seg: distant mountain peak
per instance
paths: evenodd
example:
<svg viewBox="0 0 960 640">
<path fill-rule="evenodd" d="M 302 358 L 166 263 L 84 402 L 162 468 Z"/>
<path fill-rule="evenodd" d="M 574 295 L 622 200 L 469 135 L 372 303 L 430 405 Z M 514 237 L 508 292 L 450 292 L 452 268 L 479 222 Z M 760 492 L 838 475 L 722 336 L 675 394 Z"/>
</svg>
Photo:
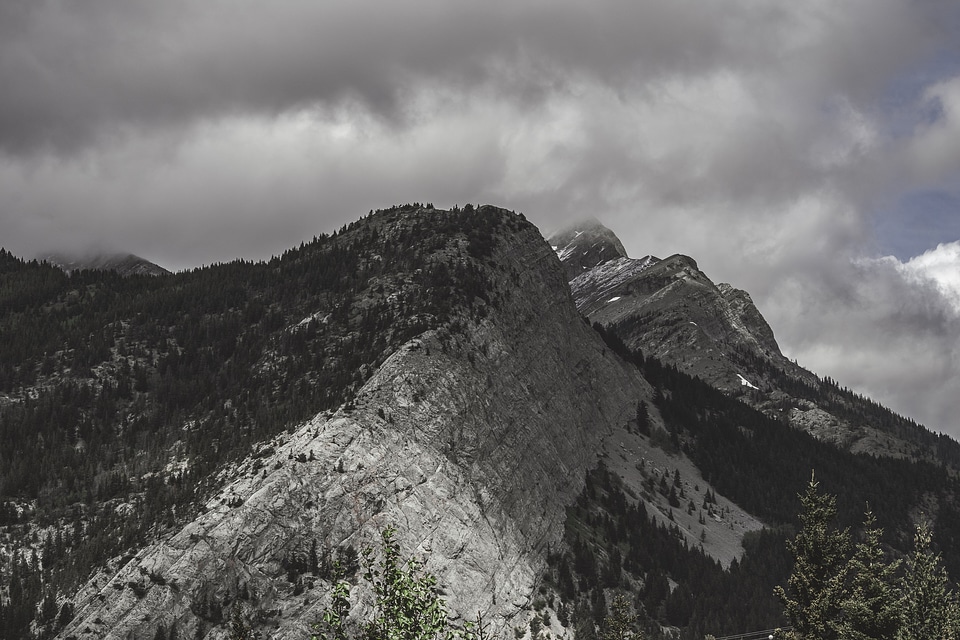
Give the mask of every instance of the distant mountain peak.
<svg viewBox="0 0 960 640">
<path fill-rule="evenodd" d="M 689 255 L 676 254 L 660 259 L 650 256 L 639 260 L 620 256 L 615 248 L 622 246 L 611 232 L 595 221 L 587 221 L 556 234 L 549 240 L 562 261 L 578 311 L 592 323 L 598 324 L 617 336 L 627 347 L 654 357 L 704 381 L 718 389 L 736 395 L 752 405 L 818 437 L 856 452 L 933 459 L 941 455 L 930 448 L 923 431 L 898 418 L 885 415 L 878 419 L 855 398 L 823 400 L 824 389 L 830 386 L 782 354 L 772 329 L 747 292 L 726 283 L 715 284 Z"/>
<path fill-rule="evenodd" d="M 136 275 L 165 275 L 171 273 L 166 269 L 137 255 L 126 253 L 103 253 L 84 255 L 75 255 L 63 253 L 56 253 L 44 257 L 43 260 L 68 272 L 85 269 L 113 271 L 125 276 Z"/>
<path fill-rule="evenodd" d="M 626 250 L 615 233 L 595 219 L 591 218 L 573 224 L 554 234 L 549 238 L 549 242 L 564 264 L 568 278 L 571 279 L 596 266 L 615 259 L 628 257 Z"/>
</svg>

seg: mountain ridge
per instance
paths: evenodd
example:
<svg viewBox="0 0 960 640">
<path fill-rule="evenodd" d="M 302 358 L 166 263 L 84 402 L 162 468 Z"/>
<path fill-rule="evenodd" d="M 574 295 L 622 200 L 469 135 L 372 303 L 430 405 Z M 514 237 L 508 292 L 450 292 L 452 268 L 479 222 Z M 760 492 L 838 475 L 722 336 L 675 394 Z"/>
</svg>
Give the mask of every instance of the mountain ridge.
<svg viewBox="0 0 960 640">
<path fill-rule="evenodd" d="M 138 275 L 158 276 L 171 274 L 169 270 L 139 256 L 128 253 L 100 253 L 84 255 L 60 253 L 46 255 L 41 259 L 69 273 L 73 271 L 84 269 L 113 271 L 125 276 Z"/>
<path fill-rule="evenodd" d="M 768 627 L 782 623 L 771 589 L 784 580 L 784 541 L 794 522 L 796 495 L 815 468 L 853 526 L 865 500 L 874 506 L 892 549 L 905 550 L 913 523 L 929 517 L 952 575 L 960 575 L 960 539 L 952 533 L 960 519 L 959 488 L 944 440 L 913 441 L 911 427 L 809 372 L 790 378 L 770 356 L 776 339 L 745 292 L 712 283 L 689 256 L 629 259 L 611 233 L 569 232 L 576 287 L 556 250 L 523 216 L 489 205 L 444 211 L 416 203 L 378 211 L 268 261 L 228 263 L 160 278 L 127 278 L 111 272 L 64 272 L 0 252 L 0 328 L 11 340 L 0 343 L 0 455 L 0 637 L 226 637 L 230 609 L 268 637 L 305 636 L 330 597 L 330 563 L 375 545 L 384 526 L 395 525 L 402 554 L 421 557 L 436 576 L 457 622 L 481 613 L 497 635 L 594 638 L 615 594 L 627 594 L 650 638 L 737 631 L 758 620 Z M 844 440 L 789 426 L 786 416 L 804 402 L 836 433 L 875 419 L 875 432 L 941 451 L 936 455 L 865 456 Z M 372 594 L 358 588 L 351 618 L 368 614 Z"/>
<path fill-rule="evenodd" d="M 714 284 L 691 257 L 677 254 L 661 260 L 654 257 L 597 259 L 592 267 L 584 269 L 578 260 L 567 266 L 567 273 L 576 272 L 570 283 L 579 311 L 615 333 L 627 346 L 679 367 L 682 371 L 702 378 L 713 386 L 738 397 L 772 415 L 784 415 L 795 426 L 852 451 L 943 461 L 954 466 L 960 461 L 960 449 L 909 420 L 891 413 L 880 418 L 884 425 L 877 425 L 876 417 L 855 416 L 860 410 L 876 414 L 869 401 L 816 376 L 783 355 L 772 330 L 747 293 L 726 283 Z M 587 236 L 594 245 L 593 256 L 608 255 L 617 250 L 613 244 L 605 249 L 595 245 L 609 242 L 612 233 L 594 220 L 572 228 L 584 231 L 578 236 L 569 232 L 548 239 L 562 261 L 576 255 L 577 248 L 560 240 Z"/>
<path fill-rule="evenodd" d="M 117 572 L 97 574 L 76 599 L 76 619 L 61 632 L 65 636 L 90 628 L 149 637 L 160 625 L 193 635 L 213 622 L 191 612 L 188 600 L 232 601 L 242 592 L 250 595 L 244 603 L 257 610 L 282 608 L 283 616 L 273 634 L 307 633 L 323 602 L 307 587 L 302 598 L 292 598 L 296 585 L 280 583 L 282 558 L 306 556 L 311 535 L 324 550 L 349 542 L 358 548 L 374 542 L 378 529 L 402 522 L 397 539 L 404 551 L 429 553 L 428 567 L 447 585 L 450 606 L 457 616 L 468 619 L 479 609 L 494 633 L 501 633 L 531 600 L 548 546 L 558 545 L 566 508 L 581 490 L 586 470 L 595 464 L 598 444 L 613 424 L 625 423 L 632 417 L 637 396 L 652 394 L 637 374 L 621 364 L 592 331 L 578 320 L 556 258 L 531 225 L 511 234 L 493 236 L 491 269 L 501 274 L 488 292 L 491 301 L 481 319 L 460 318 L 461 329 L 435 328 L 408 341 L 382 363 L 347 406 L 315 418 L 269 444 L 269 455 L 248 457 L 196 521 L 146 547 Z M 164 612 L 143 623 L 143 612 Z M 526 457 L 531 447 L 541 451 L 535 459 Z M 482 210 L 477 215 L 508 215 Z M 502 290 L 498 281 L 514 283 Z"/>
</svg>

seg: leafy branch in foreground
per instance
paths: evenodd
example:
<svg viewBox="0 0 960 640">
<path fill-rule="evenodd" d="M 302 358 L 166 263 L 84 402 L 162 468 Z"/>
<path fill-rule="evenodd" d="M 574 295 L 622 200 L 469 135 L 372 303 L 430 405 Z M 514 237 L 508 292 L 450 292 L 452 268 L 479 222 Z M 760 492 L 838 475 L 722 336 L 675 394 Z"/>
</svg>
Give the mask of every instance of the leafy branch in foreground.
<svg viewBox="0 0 960 640">
<path fill-rule="evenodd" d="M 457 628 L 449 618 L 444 600 L 440 597 L 435 576 L 424 571 L 423 563 L 415 558 L 402 560 L 398 546 L 394 539 L 396 529 L 389 527 L 381 532 L 382 552 L 379 562 L 375 560 L 374 551 L 369 548 L 363 551 L 363 578 L 372 589 L 376 597 L 374 618 L 363 624 L 357 633 L 352 633 L 348 618 L 350 607 L 350 584 L 339 579 L 334 586 L 329 606 L 322 613 L 321 621 L 316 624 L 312 640 L 483 640 L 484 630 L 479 613 L 477 624 L 467 623 L 463 629 Z"/>
</svg>

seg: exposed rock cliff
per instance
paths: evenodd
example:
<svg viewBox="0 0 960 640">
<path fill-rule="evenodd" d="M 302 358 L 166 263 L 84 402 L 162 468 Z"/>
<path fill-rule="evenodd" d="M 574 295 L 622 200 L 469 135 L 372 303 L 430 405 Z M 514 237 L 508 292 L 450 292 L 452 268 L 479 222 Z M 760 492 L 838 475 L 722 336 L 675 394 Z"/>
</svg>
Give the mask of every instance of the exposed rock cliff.
<svg viewBox="0 0 960 640">
<path fill-rule="evenodd" d="M 619 278 L 597 277 L 598 273 L 588 272 L 572 280 L 571 286 L 579 306 L 592 320 L 616 327 L 624 341 L 667 362 L 679 361 L 686 372 L 703 377 L 720 389 L 735 390 L 743 386 L 741 374 L 749 376 L 755 385 L 763 384 L 757 373 L 731 361 L 729 354 L 736 352 L 754 354 L 786 363 L 773 336 L 773 332 L 753 305 L 748 294 L 726 285 L 714 285 L 690 257 L 675 255 L 659 261 L 649 258 L 624 264 L 623 260 L 608 264 L 610 268 L 634 273 L 622 283 Z"/>
<path fill-rule="evenodd" d="M 559 260 L 531 224 L 505 225 L 493 238 L 492 258 L 486 262 L 489 304 L 484 315 L 461 316 L 404 344 L 380 366 L 348 405 L 298 426 L 224 473 L 224 487 L 197 520 L 94 576 L 76 597 L 76 619 L 61 632 L 62 637 L 152 638 L 158 627 L 175 628 L 180 637 L 223 637 L 224 629 L 212 624 L 238 600 L 246 611 L 260 610 L 259 626 L 272 637 L 306 637 L 308 625 L 318 618 L 326 586 L 305 576 L 302 589 L 285 580 L 284 560 L 306 557 L 314 540 L 321 550 L 372 545 L 382 527 L 394 524 L 402 551 L 426 556 L 455 613 L 468 619 L 481 610 L 495 635 L 503 635 L 535 589 L 547 546 L 560 540 L 566 506 L 581 491 L 585 470 L 595 465 L 602 439 L 633 416 L 637 400 L 651 392 L 639 375 L 616 358 L 581 320 L 573 304 Z M 450 244 L 450 263 L 465 259 L 461 246 Z M 506 212 L 486 208 L 481 215 L 513 216 Z"/>
<path fill-rule="evenodd" d="M 594 219 L 591 219 L 558 232 L 549 238 L 551 243 L 563 263 L 568 279 L 572 279 L 584 272 L 602 263 L 619 258 L 626 258 L 627 254 L 621 242 L 613 232 Z"/>
<path fill-rule="evenodd" d="M 731 360 L 730 354 L 742 353 L 775 361 L 780 368 L 794 366 L 781 354 L 771 329 L 746 293 L 727 284 L 715 285 L 698 267 L 692 257 L 674 255 L 662 260 L 652 256 L 636 259 L 627 258 L 621 244 L 610 240 L 612 232 L 591 221 L 575 231 L 552 237 L 550 241 L 572 276 L 570 284 L 578 309 L 592 321 L 614 328 L 627 345 L 669 362 L 676 362 L 685 372 L 702 377 L 718 388 L 735 391 L 748 386 L 742 381 L 748 379 L 753 386 L 769 385 L 761 372 Z M 582 238 L 589 238 L 591 260 L 583 264 Z"/>
<path fill-rule="evenodd" d="M 934 459 L 940 455 L 936 438 L 925 430 L 833 384 L 826 383 L 782 354 L 771 329 L 747 293 L 728 284 L 714 284 L 689 256 L 675 255 L 662 260 L 652 256 L 630 260 L 611 232 L 592 220 L 549 239 L 571 276 L 570 284 L 578 309 L 590 319 L 614 331 L 625 344 L 697 376 L 716 387 L 776 416 L 785 416 L 790 423 L 822 439 L 851 450 L 887 455 Z M 582 237 L 595 238 L 591 261 L 582 263 Z"/>
</svg>

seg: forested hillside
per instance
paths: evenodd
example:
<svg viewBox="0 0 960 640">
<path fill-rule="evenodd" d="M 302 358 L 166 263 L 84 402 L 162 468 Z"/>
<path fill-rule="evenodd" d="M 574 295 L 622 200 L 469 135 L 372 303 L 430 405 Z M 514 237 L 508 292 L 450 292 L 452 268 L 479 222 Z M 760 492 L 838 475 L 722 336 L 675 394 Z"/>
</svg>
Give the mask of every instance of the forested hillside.
<svg viewBox="0 0 960 640">
<path fill-rule="evenodd" d="M 468 208 L 440 214 L 418 204 L 384 210 L 262 263 L 239 261 L 167 276 L 122 276 L 106 271 L 76 271 L 68 275 L 56 267 L 0 253 L 0 602 L 0 637 L 21 638 L 38 610 L 44 636 L 71 614 L 65 598 L 104 559 L 132 550 L 157 533 L 187 519 L 216 481 L 213 474 L 229 461 L 248 455 L 253 445 L 323 410 L 340 406 L 396 347 L 427 329 L 456 323 L 458 317 L 483 313 L 489 294 L 483 266 L 490 253 L 493 232 L 514 219 L 499 211 L 479 212 Z"/>
<path fill-rule="evenodd" d="M 639 420 L 636 427 L 652 444 L 688 455 L 715 489 L 763 520 L 768 527 L 743 539 L 744 556 L 726 569 L 686 540 L 677 525 L 659 523 L 647 513 L 642 502 L 603 463 L 589 475 L 586 489 L 568 515 L 565 552 L 552 557 L 551 583 L 564 600 L 579 637 L 591 637 L 609 612 L 609 604 L 617 592 L 625 595 L 639 614 L 648 637 L 661 637 L 663 627 L 680 627 L 684 638 L 701 638 L 708 633 L 718 636 L 784 625 L 783 606 L 774 595 L 774 586 L 785 585 L 793 565 L 786 545 L 799 528 L 800 496 L 814 471 L 824 490 L 837 496 L 838 527 L 858 531 L 868 506 L 884 534 L 881 543 L 894 559 L 911 551 L 916 522 L 933 521 L 933 539 L 951 576 L 960 575 L 960 550 L 957 533 L 960 480 L 944 467 L 930 463 L 850 453 L 774 419 L 659 360 L 628 349 L 615 334 L 595 325 L 609 346 L 638 367 L 655 389 L 653 408 L 663 418 L 665 433 Z M 672 481 L 651 484 L 648 491 L 670 496 Z M 706 501 L 690 506 L 704 515 L 708 513 Z M 688 507 L 685 501 L 675 503 L 677 510 Z M 678 585 L 667 589 L 668 579 Z"/>
<path fill-rule="evenodd" d="M 632 342 L 643 323 L 585 325 L 566 286 L 563 264 L 522 216 L 491 207 L 439 211 L 416 203 L 377 212 L 263 263 L 240 261 L 155 277 L 60 269 L 0 252 L 0 639 L 99 634 L 107 624 L 102 616 L 131 630 L 189 629 L 192 638 L 225 633 L 230 605 L 245 606 L 243 623 L 282 633 L 309 619 L 334 572 L 328 560 L 352 547 L 351 535 L 389 513 L 401 543 L 426 551 L 444 546 L 450 590 L 486 607 L 519 639 L 559 635 L 591 640 L 601 635 L 614 602 L 629 604 L 647 637 L 701 638 L 784 624 L 783 606 L 773 595 L 792 570 L 787 543 L 798 530 L 799 496 L 814 470 L 824 490 L 836 495 L 840 526 L 858 530 L 867 504 L 876 516 L 885 552 L 894 559 L 910 550 L 916 524 L 927 519 L 949 575 L 960 576 L 960 495 L 955 442 L 933 434 L 829 380 L 793 375 L 750 349 L 732 349 L 721 364 L 756 372 L 769 388 L 720 388 L 644 352 Z M 916 448 L 859 453 L 796 427 L 793 417 L 809 401 L 849 424 L 861 422 Z M 653 470 L 618 438 L 623 432 L 697 474 L 696 484 L 682 482 L 678 468 Z M 720 516 L 716 495 L 752 524 L 729 535 L 736 545 L 722 559 L 711 553 L 709 535 L 734 523 Z M 652 325 L 668 330 L 682 321 L 663 317 Z M 637 471 L 638 482 L 624 480 L 624 464 Z M 231 529 L 239 523 L 267 537 Z M 203 571 L 183 572 L 204 557 Z"/>
</svg>

